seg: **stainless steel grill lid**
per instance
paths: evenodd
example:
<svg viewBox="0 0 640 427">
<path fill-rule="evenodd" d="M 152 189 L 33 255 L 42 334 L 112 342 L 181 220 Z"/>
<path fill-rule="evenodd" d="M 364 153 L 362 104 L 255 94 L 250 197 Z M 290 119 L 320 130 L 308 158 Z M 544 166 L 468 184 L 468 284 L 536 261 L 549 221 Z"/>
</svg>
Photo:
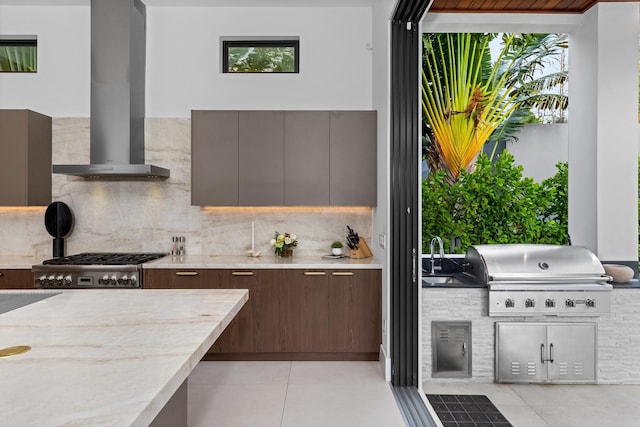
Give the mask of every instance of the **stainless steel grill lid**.
<svg viewBox="0 0 640 427">
<path fill-rule="evenodd" d="M 595 283 L 603 284 L 612 279 L 605 272 L 603 266 L 595 255 L 584 247 L 537 244 L 498 244 L 494 245 L 477 245 L 471 246 L 466 250 L 467 274 L 486 284 L 513 283 L 523 284 L 554 283 L 560 284 Z"/>
</svg>

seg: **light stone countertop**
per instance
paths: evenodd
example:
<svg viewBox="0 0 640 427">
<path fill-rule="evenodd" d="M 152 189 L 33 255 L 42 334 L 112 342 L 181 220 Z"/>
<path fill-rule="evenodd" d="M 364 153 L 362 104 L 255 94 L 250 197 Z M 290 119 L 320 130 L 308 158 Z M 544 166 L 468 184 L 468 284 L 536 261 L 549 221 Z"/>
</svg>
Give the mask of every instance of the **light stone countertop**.
<svg viewBox="0 0 640 427">
<path fill-rule="evenodd" d="M 0 315 L 0 348 L 27 344 L 33 348 L 26 353 L 0 358 L 0 381 L 3 396 L 0 402 L 3 426 L 148 426 L 247 300 L 247 290 L 138 290 L 71 290 Z"/>
<path fill-rule="evenodd" d="M 323 259 L 321 255 L 312 256 L 308 255 L 303 256 L 295 255 L 290 258 L 277 258 L 270 252 L 259 257 L 201 255 L 169 256 L 147 263 L 143 264 L 143 268 L 225 268 L 261 268 L 265 269 L 288 268 L 294 268 L 307 269 L 311 268 L 324 269 L 382 269 L 382 263 L 372 257 L 360 259 L 345 258 L 337 260 L 331 260 Z M 31 269 L 33 265 L 40 264 L 45 260 L 30 256 L 5 255 L 0 257 L 0 269 Z"/>
<path fill-rule="evenodd" d="M 295 269 L 382 269 L 382 264 L 373 258 L 354 259 L 346 258 L 335 260 L 325 260 L 320 255 L 314 256 L 300 256 L 294 255 L 288 258 L 278 258 L 270 252 L 259 257 L 235 256 L 219 256 L 199 255 L 169 256 L 147 263 L 143 264 L 143 269 L 168 269 L 185 268 L 200 269 L 213 268 L 226 269 L 230 268 L 247 269 L 280 269 L 284 268 Z"/>
<path fill-rule="evenodd" d="M 37 258 L 33 256 L 6 255 L 0 255 L 0 269 L 28 269 L 30 270 L 33 265 L 42 263 L 46 259 Z"/>
</svg>

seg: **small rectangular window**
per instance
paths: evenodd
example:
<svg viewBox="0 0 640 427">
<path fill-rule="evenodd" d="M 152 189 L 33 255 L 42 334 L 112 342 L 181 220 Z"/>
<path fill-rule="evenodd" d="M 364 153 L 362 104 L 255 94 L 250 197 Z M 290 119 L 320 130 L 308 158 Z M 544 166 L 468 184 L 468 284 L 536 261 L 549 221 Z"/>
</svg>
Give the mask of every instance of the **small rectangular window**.
<svg viewBox="0 0 640 427">
<path fill-rule="evenodd" d="M 4 37 L 0 36 L 0 72 L 37 72 L 37 40 L 35 37 L 31 38 Z"/>
<path fill-rule="evenodd" d="M 299 73 L 299 39 L 280 39 L 276 40 L 258 39 L 252 40 L 222 40 L 222 51 L 223 73 Z"/>
</svg>

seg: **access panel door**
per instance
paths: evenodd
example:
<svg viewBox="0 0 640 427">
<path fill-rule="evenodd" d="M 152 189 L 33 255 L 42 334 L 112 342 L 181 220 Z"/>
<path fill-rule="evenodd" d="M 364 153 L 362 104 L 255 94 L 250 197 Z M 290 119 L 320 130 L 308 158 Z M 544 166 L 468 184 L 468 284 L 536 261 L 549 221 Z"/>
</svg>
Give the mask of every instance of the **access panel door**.
<svg viewBox="0 0 640 427">
<path fill-rule="evenodd" d="M 588 324 L 568 324 L 548 325 L 547 330 L 547 338 L 549 355 L 548 372 L 549 380 L 555 382 L 567 382 L 571 383 L 586 382 L 591 383 L 595 381 L 596 363 L 596 323 Z"/>
<path fill-rule="evenodd" d="M 547 379 L 546 358 L 546 324 L 518 323 L 505 323 L 497 322 L 496 327 L 496 382 L 543 382 Z"/>
</svg>

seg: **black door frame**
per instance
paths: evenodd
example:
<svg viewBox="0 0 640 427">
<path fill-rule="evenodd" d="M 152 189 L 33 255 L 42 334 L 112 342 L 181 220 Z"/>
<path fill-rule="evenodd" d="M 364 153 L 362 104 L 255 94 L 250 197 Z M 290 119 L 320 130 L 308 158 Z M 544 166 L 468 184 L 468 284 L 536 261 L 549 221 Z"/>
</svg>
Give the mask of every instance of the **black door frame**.
<svg viewBox="0 0 640 427">
<path fill-rule="evenodd" d="M 419 78 L 420 56 L 418 50 L 420 45 L 419 22 L 433 0 L 398 0 L 391 20 L 391 44 L 390 157 L 390 219 L 392 232 L 390 242 L 391 253 L 390 272 L 391 332 L 391 372 L 392 384 L 397 387 L 418 387 L 419 370 L 418 361 L 419 352 L 418 345 L 418 288 L 420 281 L 418 275 L 421 254 L 418 223 L 419 219 L 418 163 L 419 143 Z"/>
</svg>

